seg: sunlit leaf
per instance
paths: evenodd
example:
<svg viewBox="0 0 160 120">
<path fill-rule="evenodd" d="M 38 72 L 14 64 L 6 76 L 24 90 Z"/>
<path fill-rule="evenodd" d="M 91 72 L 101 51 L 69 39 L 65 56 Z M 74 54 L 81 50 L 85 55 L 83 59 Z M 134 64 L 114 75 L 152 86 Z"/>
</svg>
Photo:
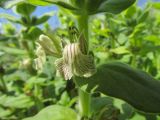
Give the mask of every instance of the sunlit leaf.
<svg viewBox="0 0 160 120">
<path fill-rule="evenodd" d="M 128 51 L 126 47 L 122 46 L 114 49 L 111 49 L 110 52 L 112 52 L 116 54 L 126 54 L 130 53 L 129 49 Z"/>
<path fill-rule="evenodd" d="M 53 5 L 51 3 L 44 0 L 27 0 L 28 2 L 34 5 L 40 5 L 44 6 Z M 50 1 L 52 0 L 47 0 Z"/>
<path fill-rule="evenodd" d="M 160 3 L 158 2 L 154 3 L 152 3 L 154 8 L 159 9 L 160 9 Z"/>
<path fill-rule="evenodd" d="M 129 120 L 145 120 L 147 119 L 143 116 L 139 114 L 137 114 L 132 118 Z"/>
<path fill-rule="evenodd" d="M 25 120 L 75 120 L 77 119 L 77 115 L 76 114 L 72 109 L 65 107 L 57 105 L 51 105 L 53 106 L 49 106 L 40 111 L 38 114 L 33 117 L 22 119 Z"/>
</svg>

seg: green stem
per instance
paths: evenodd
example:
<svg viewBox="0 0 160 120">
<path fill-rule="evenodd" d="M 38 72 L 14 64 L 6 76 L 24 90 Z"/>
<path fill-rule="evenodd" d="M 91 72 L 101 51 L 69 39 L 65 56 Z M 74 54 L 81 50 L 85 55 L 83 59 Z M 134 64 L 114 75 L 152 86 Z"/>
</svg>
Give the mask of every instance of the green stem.
<svg viewBox="0 0 160 120">
<path fill-rule="evenodd" d="M 79 104 L 80 112 L 82 116 L 82 118 L 83 116 L 85 120 L 88 120 L 90 115 L 90 106 L 91 102 L 90 104 L 91 100 L 91 95 L 88 93 L 84 91 L 79 88 Z"/>
<path fill-rule="evenodd" d="M 85 47 L 84 46 L 85 50 L 85 54 L 88 54 L 89 50 L 89 27 L 88 23 L 89 17 L 88 15 L 81 15 L 77 17 L 78 24 L 78 28 L 80 32 L 80 34 L 83 34 L 85 39 L 83 40 L 83 44 Z M 79 103 L 80 111 L 83 119 L 84 118 L 86 120 L 88 120 L 90 115 L 90 110 L 91 96 L 90 94 L 84 91 L 79 88 Z"/>
<path fill-rule="evenodd" d="M 157 58 L 156 56 L 157 60 L 156 58 L 157 63 L 156 61 L 157 65 L 157 69 L 159 72 L 160 68 L 160 60 L 159 62 L 160 58 L 160 56 L 157 52 L 156 54 Z"/>
<path fill-rule="evenodd" d="M 87 53 L 85 54 L 88 54 L 89 48 L 89 27 L 88 22 L 89 18 L 88 15 L 82 15 L 77 17 L 78 25 L 78 27 L 81 35 L 83 33 L 85 38 L 84 42 L 83 40 L 85 47 L 86 45 L 86 51 Z"/>
<path fill-rule="evenodd" d="M 40 86 L 36 84 L 34 87 L 35 87 L 34 96 L 35 102 L 38 110 L 42 110 L 40 109 L 44 108 L 44 105 L 41 99 L 41 93 L 40 95 L 41 89 L 40 91 Z"/>
</svg>

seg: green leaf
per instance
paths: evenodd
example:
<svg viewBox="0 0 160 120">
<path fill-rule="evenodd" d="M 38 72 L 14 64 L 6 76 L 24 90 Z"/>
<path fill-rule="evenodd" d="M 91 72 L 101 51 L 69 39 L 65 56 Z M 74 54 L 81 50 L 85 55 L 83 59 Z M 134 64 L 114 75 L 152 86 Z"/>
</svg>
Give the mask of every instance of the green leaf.
<svg viewBox="0 0 160 120">
<path fill-rule="evenodd" d="M 118 118 L 119 114 L 119 109 L 115 108 L 113 105 L 113 99 L 109 97 L 95 97 L 97 98 L 92 98 L 91 105 L 91 113 L 92 111 L 93 120 L 112 120 Z"/>
<path fill-rule="evenodd" d="M 77 115 L 76 114 L 72 109 L 65 107 L 57 105 L 52 105 L 50 106 L 49 106 L 40 111 L 38 114 L 33 117 L 31 117 L 23 119 L 24 120 L 75 120 L 77 119 Z"/>
<path fill-rule="evenodd" d="M 34 5 L 38 5 L 45 6 L 52 5 L 49 1 L 48 3 L 49 0 L 48 1 L 42 0 L 27 0 L 27 2 Z"/>
<path fill-rule="evenodd" d="M 127 54 L 131 52 L 128 50 L 127 49 L 125 46 L 121 46 L 110 50 L 110 52 L 117 54 Z"/>
<path fill-rule="evenodd" d="M 126 9 L 130 6 L 136 1 L 134 0 L 89 0 L 83 1 L 85 0 L 80 1 L 76 0 L 71 0 L 72 4 L 82 10 L 78 11 L 77 12 L 81 14 L 85 14 L 88 13 L 86 14 L 91 15 L 103 12 L 113 13 L 116 14 L 121 12 Z"/>
<path fill-rule="evenodd" d="M 149 15 L 150 9 L 151 11 L 151 6 L 149 6 L 145 9 L 144 10 L 141 14 L 137 19 L 138 23 L 145 22 Z"/>
<path fill-rule="evenodd" d="M 36 40 L 42 33 L 43 35 L 43 31 L 37 27 L 31 27 L 26 35 L 25 31 L 24 34 L 23 34 L 25 38 L 31 40 Z"/>
<path fill-rule="evenodd" d="M 4 5 L 5 0 L 1 0 L 0 3 L 0 7 L 3 7 Z"/>
<path fill-rule="evenodd" d="M 44 15 L 39 18 L 36 19 L 35 22 L 32 20 L 33 23 L 31 24 L 36 25 L 43 24 L 45 22 L 51 17 L 53 16 L 53 12 L 49 13 L 48 13 Z"/>
<path fill-rule="evenodd" d="M 27 0 L 27 2 L 34 5 L 38 5 L 45 6 L 52 5 L 59 2 L 61 3 L 63 0 Z"/>
<path fill-rule="evenodd" d="M 134 0 L 102 0 L 104 1 L 99 7 L 97 11 L 97 13 L 102 12 L 107 12 L 117 14 L 128 8 L 130 6 L 136 1 Z"/>
<path fill-rule="evenodd" d="M 85 6 L 87 7 L 85 8 L 87 11 L 87 13 L 91 15 L 91 14 L 95 14 L 99 12 L 97 11 L 100 6 L 106 1 L 108 0 L 88 0 L 87 4 Z M 85 2 L 84 1 L 84 3 L 85 3 Z M 83 6 L 84 6 L 84 5 L 83 4 Z"/>
<path fill-rule="evenodd" d="M 133 18 L 137 12 L 136 5 L 134 5 L 132 6 L 126 10 L 125 17 L 131 19 L 129 18 Z"/>
<path fill-rule="evenodd" d="M 25 2 L 27 0 L 6 0 L 4 3 L 4 8 L 8 9 L 12 7 L 21 3 Z"/>
<path fill-rule="evenodd" d="M 22 4 L 18 4 L 16 7 L 16 11 L 20 14 L 24 16 L 30 16 L 32 12 L 35 12 L 33 11 L 37 8 L 36 7 L 30 4 L 26 3 L 20 3 Z"/>
<path fill-rule="evenodd" d="M 144 72 L 132 68 L 125 64 L 121 63 L 109 63 L 111 64 L 106 64 L 99 66 L 96 74 L 89 78 L 75 77 L 76 81 L 75 81 L 78 86 L 81 87 L 87 86 L 87 91 L 95 90 L 111 96 L 119 98 L 127 102 L 133 106 L 137 109 L 145 112 L 158 113 L 160 112 L 160 94 L 159 96 L 160 90 L 160 82 L 155 80 L 149 75 Z"/>
<path fill-rule="evenodd" d="M 133 117 L 129 119 L 132 120 L 146 120 L 146 119 L 143 115 L 137 114 Z"/>
<path fill-rule="evenodd" d="M 27 108 L 31 107 L 34 103 L 30 97 L 23 95 L 17 96 L 19 97 L 13 96 L 5 96 L 5 95 L 1 97 L 0 100 L 0 105 L 4 106 L 5 107 L 16 108 L 20 108 L 18 109 L 23 108 Z"/>
<path fill-rule="evenodd" d="M 156 9 L 160 9 L 160 3 L 158 2 L 154 2 L 156 3 L 152 3 L 153 7 Z"/>
<path fill-rule="evenodd" d="M 122 105 L 123 115 L 122 112 L 120 116 L 119 114 L 119 119 L 122 120 L 126 120 L 127 119 L 132 118 L 132 117 L 134 114 L 134 110 L 131 106 L 126 103 L 123 103 Z"/>
<path fill-rule="evenodd" d="M 122 11 L 126 9 L 130 6 L 136 1 L 134 0 L 85 0 L 87 1 L 82 0 L 80 1 L 76 0 L 72 0 L 69 2 L 65 2 L 62 0 L 57 0 L 53 1 L 49 0 L 33 0 L 35 1 L 31 0 L 29 0 L 27 1 L 31 4 L 38 5 L 50 5 L 55 4 L 62 7 L 67 9 L 70 10 L 76 14 L 80 14 L 82 15 L 86 14 L 90 15 L 103 12 L 116 13 L 116 14 L 121 12 Z"/>
<path fill-rule="evenodd" d="M 0 107 L 0 118 L 1 118 L 11 115 L 13 112 L 9 109 L 4 109 Z"/>
<path fill-rule="evenodd" d="M 85 0 L 70 0 L 71 3 L 75 6 L 79 8 L 85 7 L 84 6 Z M 95 5 L 96 5 L 96 4 L 95 3 Z"/>
<path fill-rule="evenodd" d="M 21 23 L 17 18 L 11 15 L 3 13 L 1 13 L 0 16 L 0 18 L 3 18 L 8 20 L 9 21 L 16 23 Z"/>
<path fill-rule="evenodd" d="M 94 114 L 92 113 L 96 114 L 96 113 L 101 111 L 104 107 L 108 107 L 108 108 L 112 106 L 113 106 L 113 99 L 109 97 L 95 97 L 97 98 L 92 98 L 91 101 L 91 113 Z"/>
<path fill-rule="evenodd" d="M 49 0 L 33 0 L 35 1 L 32 0 L 28 0 L 28 3 L 35 5 L 39 5 L 46 6 L 55 4 L 61 7 L 71 10 L 76 10 L 76 8 L 66 2 L 65 2 L 62 0 L 53 0 L 55 1 Z"/>
<path fill-rule="evenodd" d="M 71 10 L 77 10 L 77 8 L 65 2 L 59 1 L 54 3 L 54 4 L 58 5 L 64 8 Z"/>
<path fill-rule="evenodd" d="M 1 45 L 0 50 L 1 50 L 9 54 L 20 55 L 26 55 L 28 53 L 24 50 L 16 48 L 13 48 L 2 46 Z"/>
<path fill-rule="evenodd" d="M 59 104 L 64 106 L 68 106 L 68 105 L 70 101 L 70 100 L 69 96 L 67 92 L 63 92 L 59 101 L 58 102 Z"/>
</svg>

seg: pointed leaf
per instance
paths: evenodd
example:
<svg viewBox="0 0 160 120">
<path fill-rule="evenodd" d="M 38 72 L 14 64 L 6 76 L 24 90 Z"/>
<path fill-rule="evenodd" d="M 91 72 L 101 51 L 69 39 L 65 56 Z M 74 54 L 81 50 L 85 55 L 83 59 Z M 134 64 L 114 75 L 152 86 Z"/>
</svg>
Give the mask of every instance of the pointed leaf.
<svg viewBox="0 0 160 120">
<path fill-rule="evenodd" d="M 111 63 L 109 64 L 105 64 L 98 67 L 97 73 L 91 77 L 89 78 L 85 78 L 75 77 L 76 81 L 76 84 L 80 86 L 80 87 L 87 86 L 87 91 L 95 90 L 111 96 L 119 98 L 126 101 L 127 102 L 136 108 L 143 111 L 147 112 L 156 113 L 160 113 L 160 82 L 155 80 L 149 75 L 144 72 L 132 68 L 127 65 L 120 63 Z"/>
<path fill-rule="evenodd" d="M 48 20 L 49 20 L 49 17 L 50 19 L 53 15 L 53 13 L 48 13 L 44 15 L 37 19 L 36 20 L 33 24 L 33 25 L 37 25 L 42 24 Z"/>
</svg>

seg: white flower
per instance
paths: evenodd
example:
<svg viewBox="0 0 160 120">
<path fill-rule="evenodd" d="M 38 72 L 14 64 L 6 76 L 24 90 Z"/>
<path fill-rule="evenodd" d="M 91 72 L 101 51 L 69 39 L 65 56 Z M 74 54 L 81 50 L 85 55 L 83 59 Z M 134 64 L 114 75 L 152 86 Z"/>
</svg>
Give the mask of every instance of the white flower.
<svg viewBox="0 0 160 120">
<path fill-rule="evenodd" d="M 79 43 L 71 43 L 73 44 L 66 45 L 63 52 L 63 57 L 57 60 L 56 61 L 55 63 L 57 67 L 57 69 L 62 76 L 63 76 L 65 80 L 72 79 L 70 78 L 74 75 L 82 77 L 89 77 L 93 75 L 96 71 L 95 65 L 94 62 L 93 56 L 89 55 L 86 55 L 81 52 L 79 45 Z"/>
</svg>

